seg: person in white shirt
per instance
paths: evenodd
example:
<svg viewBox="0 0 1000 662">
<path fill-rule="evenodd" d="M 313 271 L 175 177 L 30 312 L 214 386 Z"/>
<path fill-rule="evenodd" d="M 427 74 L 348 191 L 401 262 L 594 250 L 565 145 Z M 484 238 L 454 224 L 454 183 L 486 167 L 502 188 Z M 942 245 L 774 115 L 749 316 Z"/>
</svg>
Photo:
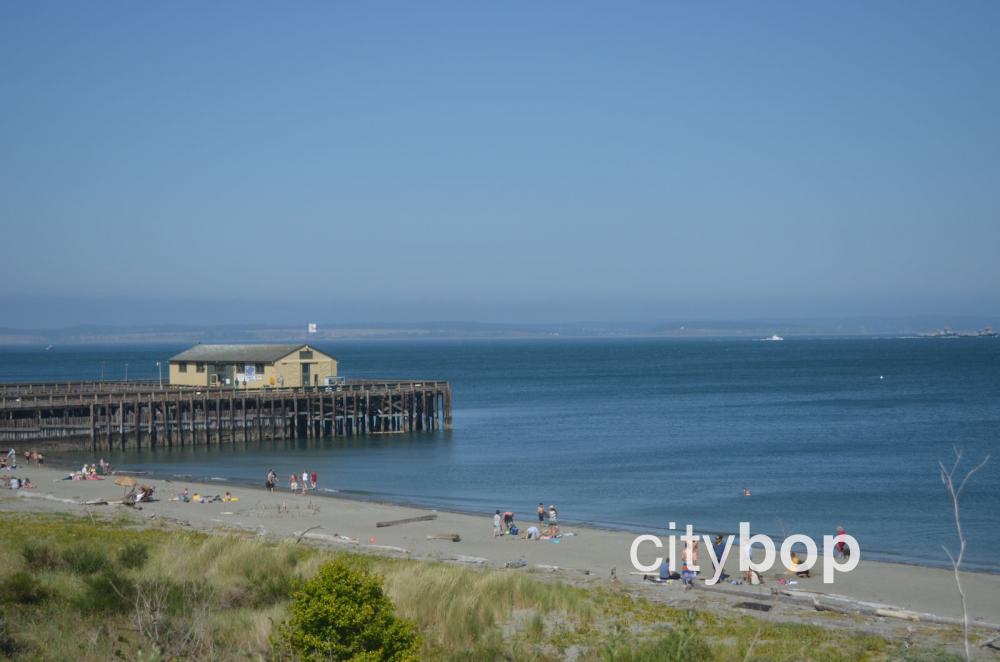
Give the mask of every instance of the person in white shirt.
<svg viewBox="0 0 1000 662">
<path fill-rule="evenodd" d="M 493 533 L 494 537 L 501 537 L 501 515 L 499 510 L 496 510 L 495 514 L 493 518 Z"/>
</svg>

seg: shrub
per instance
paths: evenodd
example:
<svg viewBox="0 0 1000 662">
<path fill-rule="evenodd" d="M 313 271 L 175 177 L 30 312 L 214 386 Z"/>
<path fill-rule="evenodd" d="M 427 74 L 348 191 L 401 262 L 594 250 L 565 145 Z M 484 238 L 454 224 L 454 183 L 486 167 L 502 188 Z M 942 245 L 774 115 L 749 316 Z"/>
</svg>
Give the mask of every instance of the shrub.
<svg viewBox="0 0 1000 662">
<path fill-rule="evenodd" d="M 381 578 L 364 570 L 356 570 L 340 559 L 322 565 L 315 577 L 299 586 L 292 596 L 289 619 L 280 626 L 274 642 L 280 653 L 288 653 L 296 659 L 315 660 L 381 660 L 395 662 L 416 660 L 420 637 L 411 623 L 396 616 L 391 602 L 383 594 Z"/>
<path fill-rule="evenodd" d="M 136 587 L 133 581 L 119 574 L 110 568 L 106 567 L 100 573 L 84 577 L 84 590 L 75 598 L 76 606 L 82 612 L 108 615 L 125 613 L 133 609 L 136 592 Z"/>
<path fill-rule="evenodd" d="M 6 618 L 0 616 L 0 656 L 7 658 L 12 658 L 22 649 L 10 633 L 7 624 Z"/>
<path fill-rule="evenodd" d="M 0 582 L 0 602 L 15 604 L 36 604 L 42 602 L 48 597 L 48 593 L 35 576 L 26 572 L 21 571 L 13 574 Z"/>
<path fill-rule="evenodd" d="M 22 545 L 20 552 L 25 562 L 30 570 L 38 570 L 53 569 L 62 565 L 62 559 L 54 548 L 48 544 L 37 542 L 27 542 Z"/>
<path fill-rule="evenodd" d="M 89 545 L 79 544 L 67 549 L 63 553 L 63 560 L 75 574 L 84 575 L 90 575 L 98 572 L 104 569 L 109 565 L 107 555 L 101 550 Z"/>
<path fill-rule="evenodd" d="M 148 546 L 140 542 L 131 542 L 119 550 L 117 557 L 117 561 L 120 566 L 129 569 L 138 569 L 143 567 L 147 561 L 149 556 Z"/>
</svg>

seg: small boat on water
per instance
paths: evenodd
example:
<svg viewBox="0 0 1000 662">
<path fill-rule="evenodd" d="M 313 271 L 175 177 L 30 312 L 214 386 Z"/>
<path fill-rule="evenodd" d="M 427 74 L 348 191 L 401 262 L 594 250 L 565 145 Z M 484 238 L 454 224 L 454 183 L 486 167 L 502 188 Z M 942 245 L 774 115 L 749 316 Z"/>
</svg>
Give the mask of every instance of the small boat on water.
<svg viewBox="0 0 1000 662">
<path fill-rule="evenodd" d="M 767 341 L 771 342 L 782 341 L 784 340 L 784 338 L 775 334 L 771 336 L 766 338 L 760 339 L 763 341 Z"/>
</svg>

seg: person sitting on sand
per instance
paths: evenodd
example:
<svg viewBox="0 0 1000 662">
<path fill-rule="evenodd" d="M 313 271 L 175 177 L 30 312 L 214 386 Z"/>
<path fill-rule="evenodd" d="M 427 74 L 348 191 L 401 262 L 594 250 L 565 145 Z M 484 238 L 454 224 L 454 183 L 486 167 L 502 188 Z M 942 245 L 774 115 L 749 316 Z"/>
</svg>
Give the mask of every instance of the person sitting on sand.
<svg viewBox="0 0 1000 662">
<path fill-rule="evenodd" d="M 747 584 L 755 585 L 764 583 L 763 578 L 758 571 L 748 568 L 745 574 L 745 579 Z M 752 549 L 750 546 L 746 546 L 743 552 L 748 561 L 752 562 Z"/>
<path fill-rule="evenodd" d="M 789 572 L 794 574 L 798 577 L 803 578 L 812 578 L 809 569 L 801 570 L 799 568 L 801 561 L 796 552 L 792 552 L 790 557 L 791 565 Z"/>
<path fill-rule="evenodd" d="M 202 502 L 202 498 L 200 494 L 198 493 L 193 493 L 191 496 L 190 501 L 193 503 L 200 503 Z"/>
<path fill-rule="evenodd" d="M 697 573 L 689 568 L 687 564 L 684 564 L 681 572 L 681 580 L 685 587 L 685 590 L 689 590 L 693 587 L 697 574 Z"/>
<path fill-rule="evenodd" d="M 186 486 L 182 491 L 179 496 L 180 500 L 185 503 L 190 502 L 190 494 Z"/>
<path fill-rule="evenodd" d="M 21 489 L 33 489 L 35 486 L 31 483 L 30 478 L 26 477 L 22 480 L 21 485 Z"/>
</svg>

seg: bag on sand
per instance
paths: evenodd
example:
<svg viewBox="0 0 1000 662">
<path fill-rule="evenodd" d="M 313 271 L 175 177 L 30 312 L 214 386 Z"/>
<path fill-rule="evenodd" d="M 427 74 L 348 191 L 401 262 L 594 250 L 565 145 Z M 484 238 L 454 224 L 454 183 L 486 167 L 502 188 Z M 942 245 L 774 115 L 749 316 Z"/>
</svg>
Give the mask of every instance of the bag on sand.
<svg viewBox="0 0 1000 662">
<path fill-rule="evenodd" d="M 515 536 L 519 534 L 519 530 L 517 526 L 512 526 L 510 530 L 510 534 Z"/>
</svg>

